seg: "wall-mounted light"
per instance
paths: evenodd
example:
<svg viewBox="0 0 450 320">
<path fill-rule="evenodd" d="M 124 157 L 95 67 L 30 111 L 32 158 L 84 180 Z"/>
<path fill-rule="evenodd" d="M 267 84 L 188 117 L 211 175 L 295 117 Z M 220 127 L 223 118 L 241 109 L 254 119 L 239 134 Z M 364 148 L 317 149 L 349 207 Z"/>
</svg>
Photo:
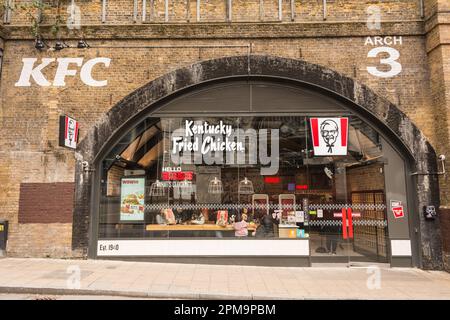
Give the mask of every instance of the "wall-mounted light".
<svg viewBox="0 0 450 320">
<path fill-rule="evenodd" d="M 45 49 L 46 48 L 46 44 L 44 42 L 41 37 L 37 37 L 35 41 L 35 48 L 40 51 Z"/>
<path fill-rule="evenodd" d="M 446 175 L 445 163 L 446 157 L 446 156 L 442 154 L 438 156 L 438 160 L 441 164 L 441 171 L 435 172 L 415 172 L 410 174 L 411 176 L 426 175 Z"/>
<path fill-rule="evenodd" d="M 63 42 L 59 41 L 56 41 L 54 48 L 54 50 L 59 51 L 65 48 L 70 47 L 68 45 Z"/>
<path fill-rule="evenodd" d="M 77 46 L 77 48 L 82 49 L 89 48 L 89 44 L 84 40 L 79 40 Z"/>
</svg>

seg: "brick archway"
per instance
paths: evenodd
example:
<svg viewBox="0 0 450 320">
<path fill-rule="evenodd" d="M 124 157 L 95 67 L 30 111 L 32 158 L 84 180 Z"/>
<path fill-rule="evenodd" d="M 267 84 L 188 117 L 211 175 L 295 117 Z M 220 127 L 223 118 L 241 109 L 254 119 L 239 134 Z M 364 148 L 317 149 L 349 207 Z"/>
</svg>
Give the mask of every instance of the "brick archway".
<svg viewBox="0 0 450 320">
<path fill-rule="evenodd" d="M 351 105 L 362 114 L 374 120 L 410 160 L 415 170 L 419 172 L 437 172 L 436 156 L 433 148 L 421 132 L 399 108 L 363 85 L 332 70 L 300 60 L 269 56 L 251 55 L 220 58 L 201 62 L 173 71 L 150 82 L 127 96 L 106 113 L 87 134 L 76 151 L 76 186 L 72 249 L 83 250 L 86 255 L 89 244 L 89 226 L 93 205 L 96 201 L 91 182 L 96 180 L 83 170 L 83 161 L 94 165 L 110 141 L 114 140 L 121 128 L 127 123 L 141 116 L 162 100 L 175 96 L 179 93 L 210 82 L 232 78 L 259 77 L 283 79 L 308 85 L 324 92 Z M 441 239 L 438 219 L 432 222 L 426 221 L 420 214 L 421 252 L 423 268 L 442 269 Z M 418 213 L 424 205 L 432 204 L 439 207 L 439 190 L 437 176 L 418 174 L 414 191 Z"/>
</svg>

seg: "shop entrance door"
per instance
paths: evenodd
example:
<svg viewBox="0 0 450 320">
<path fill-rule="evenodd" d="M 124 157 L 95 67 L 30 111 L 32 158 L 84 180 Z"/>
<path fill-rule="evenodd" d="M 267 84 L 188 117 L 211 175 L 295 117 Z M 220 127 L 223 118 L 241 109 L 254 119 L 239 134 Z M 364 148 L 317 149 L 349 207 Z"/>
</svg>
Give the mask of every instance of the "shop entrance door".
<svg viewBox="0 0 450 320">
<path fill-rule="evenodd" d="M 315 156 L 312 146 L 311 130 L 308 130 L 307 151 L 304 160 L 308 181 L 303 190 L 296 191 L 302 193 L 303 207 L 305 214 L 305 228 L 309 234 L 311 257 L 312 263 L 323 263 L 327 262 L 351 264 L 366 263 L 389 263 L 386 205 L 385 178 L 384 170 L 385 162 L 379 136 L 373 129 L 360 120 L 349 117 L 348 144 L 348 151 L 346 156 Z M 310 128 L 308 120 L 306 125 Z"/>
<path fill-rule="evenodd" d="M 309 234 L 312 263 L 331 262 L 351 264 L 361 262 L 388 263 L 388 240 L 385 198 L 382 190 L 371 192 L 356 192 L 351 194 L 352 200 L 348 203 L 324 202 L 316 202 L 314 196 L 307 198 L 309 203 L 307 208 L 309 221 L 307 226 Z"/>
</svg>

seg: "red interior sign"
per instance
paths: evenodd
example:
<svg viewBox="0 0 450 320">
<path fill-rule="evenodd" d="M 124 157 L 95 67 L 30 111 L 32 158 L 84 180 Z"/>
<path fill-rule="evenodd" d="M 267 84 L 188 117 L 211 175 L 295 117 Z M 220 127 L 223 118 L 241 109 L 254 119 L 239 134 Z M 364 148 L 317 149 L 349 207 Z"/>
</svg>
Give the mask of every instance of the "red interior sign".
<svg viewBox="0 0 450 320">
<path fill-rule="evenodd" d="M 191 181 L 193 180 L 193 175 L 194 175 L 192 171 L 188 171 L 184 172 L 185 171 L 182 171 L 178 172 L 162 172 L 162 180 L 165 181 L 182 181 L 186 180 Z"/>
<path fill-rule="evenodd" d="M 400 218 L 404 217 L 404 213 L 403 206 L 399 206 L 397 207 L 393 207 L 392 210 L 393 214 L 394 212 L 394 217 L 396 218 Z"/>
</svg>

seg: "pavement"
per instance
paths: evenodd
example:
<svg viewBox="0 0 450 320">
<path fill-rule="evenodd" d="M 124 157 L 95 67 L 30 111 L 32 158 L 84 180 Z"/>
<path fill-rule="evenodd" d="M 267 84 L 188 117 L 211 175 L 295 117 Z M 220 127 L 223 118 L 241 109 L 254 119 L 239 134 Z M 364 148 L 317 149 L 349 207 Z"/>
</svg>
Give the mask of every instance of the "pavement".
<svg viewBox="0 0 450 320">
<path fill-rule="evenodd" d="M 7 294 L 0 294 L 0 301 L 9 300 L 33 300 L 42 301 L 65 300 L 157 300 L 153 298 L 136 298 L 132 297 L 112 296 L 90 295 L 56 295 L 34 294 L 18 294 L 11 293 Z"/>
<path fill-rule="evenodd" d="M 103 260 L 73 260 L 18 258 L 1 258 L 0 263 L 0 293 L 4 299 L 61 299 L 61 295 L 68 299 L 77 299 L 81 297 L 116 298 L 155 299 L 284 299 L 358 299 L 450 299 L 450 273 L 442 271 L 427 271 L 411 268 L 390 268 L 385 265 L 362 266 L 353 268 L 344 267 L 318 266 L 308 268 L 290 267 L 234 266 L 138 262 Z"/>
</svg>

